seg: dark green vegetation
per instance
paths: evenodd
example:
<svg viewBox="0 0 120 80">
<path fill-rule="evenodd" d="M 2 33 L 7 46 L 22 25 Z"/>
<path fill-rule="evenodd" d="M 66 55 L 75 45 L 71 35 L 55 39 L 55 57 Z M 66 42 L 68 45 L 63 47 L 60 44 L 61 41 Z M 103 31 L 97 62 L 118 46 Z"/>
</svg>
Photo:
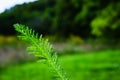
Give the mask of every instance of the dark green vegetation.
<svg viewBox="0 0 120 80">
<path fill-rule="evenodd" d="M 70 55 L 62 56 L 61 55 L 60 60 L 62 64 L 62 65 L 69 75 L 71 75 L 71 80 L 120 80 L 120 58 L 120 50 L 104 50 L 106 51 L 94 52 L 89 52 L 85 54 L 80 54 Z M 2 70 L 4 71 L 0 72 L 0 80 L 51 80 L 49 79 L 53 80 L 53 78 L 51 72 L 49 72 L 48 67 L 43 63 L 31 62 L 33 63 L 27 63 L 19 65 L 14 65 L 4 69 Z"/>
<path fill-rule="evenodd" d="M 33 2 L 29 3 L 25 3 L 22 5 L 17 5 L 9 10 L 6 10 L 4 13 L 0 14 L 0 33 L 3 34 L 9 35 L 10 34 L 15 34 L 15 31 L 13 27 L 11 26 L 15 23 L 27 24 L 25 25 L 30 26 L 34 29 L 39 33 L 45 35 L 60 35 L 65 37 L 70 35 L 71 34 L 77 35 L 83 38 L 87 38 L 96 36 L 101 36 L 105 38 L 115 39 L 119 37 L 120 27 L 120 21 L 119 17 L 120 11 L 120 1 L 118 0 L 106 0 L 108 1 L 100 0 L 40 0 Z"/>
</svg>

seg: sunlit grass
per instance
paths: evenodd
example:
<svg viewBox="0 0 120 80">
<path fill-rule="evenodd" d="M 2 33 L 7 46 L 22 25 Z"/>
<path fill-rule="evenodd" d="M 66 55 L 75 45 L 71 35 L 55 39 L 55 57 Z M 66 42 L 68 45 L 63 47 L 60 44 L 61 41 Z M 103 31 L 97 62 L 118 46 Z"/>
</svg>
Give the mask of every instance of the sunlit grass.
<svg viewBox="0 0 120 80">
<path fill-rule="evenodd" d="M 79 54 L 62 56 L 61 55 L 60 60 L 62 65 L 69 75 L 71 75 L 71 80 L 120 80 L 120 76 L 119 78 L 120 72 L 120 58 L 119 60 L 120 54 L 120 50 L 107 50 L 105 51 L 97 52 L 92 52 L 84 54 Z M 54 80 L 52 76 L 51 72 L 49 72 L 48 67 L 44 66 L 46 65 L 42 63 L 32 62 L 34 63 L 28 63 L 20 65 L 12 66 L 5 69 L 1 72 L 0 77 L 1 78 L 0 80 Z"/>
</svg>

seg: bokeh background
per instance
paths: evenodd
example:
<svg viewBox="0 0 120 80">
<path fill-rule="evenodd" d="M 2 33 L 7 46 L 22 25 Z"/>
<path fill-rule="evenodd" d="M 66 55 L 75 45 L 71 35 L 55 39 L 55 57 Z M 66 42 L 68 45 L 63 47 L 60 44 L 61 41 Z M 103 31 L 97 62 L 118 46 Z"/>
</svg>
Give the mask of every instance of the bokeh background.
<svg viewBox="0 0 120 80">
<path fill-rule="evenodd" d="M 52 74 L 47 65 L 41 62 L 39 64 L 37 61 L 38 58 L 34 57 L 34 56 L 27 53 L 26 48 L 30 44 L 28 43 L 20 40 L 16 37 L 17 33 L 14 28 L 12 24 L 19 23 L 25 25 L 32 29 L 37 33 L 42 34 L 45 39 L 49 39 L 49 41 L 53 46 L 54 51 L 58 52 L 60 62 L 64 69 L 70 77 L 71 79 L 69 80 L 120 80 L 120 24 L 120 1 L 118 0 L 62 0 L 35 0 L 37 1 L 16 5 L 10 9 L 6 9 L 4 12 L 0 13 L 0 80 L 55 80 L 55 78 Z"/>
</svg>

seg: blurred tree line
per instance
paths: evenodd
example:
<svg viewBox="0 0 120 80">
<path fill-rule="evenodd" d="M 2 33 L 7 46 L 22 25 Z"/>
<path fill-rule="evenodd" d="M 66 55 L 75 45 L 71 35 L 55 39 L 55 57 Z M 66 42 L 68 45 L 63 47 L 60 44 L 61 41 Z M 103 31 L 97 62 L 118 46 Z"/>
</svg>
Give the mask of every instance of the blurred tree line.
<svg viewBox="0 0 120 80">
<path fill-rule="evenodd" d="M 27 25 L 36 30 L 36 32 L 37 32 L 44 35 L 55 35 L 55 34 L 67 37 L 72 34 L 75 35 L 77 35 L 83 38 L 97 37 L 101 37 L 117 39 L 120 38 L 120 8 L 120 1 L 118 0 L 75 0 L 40 0 L 33 2 L 29 3 L 25 3 L 21 5 L 17 5 L 6 11 L 0 14 L 0 34 L 9 35 L 13 35 L 16 33 L 13 27 L 14 22 L 15 23 L 19 23 Z"/>
</svg>

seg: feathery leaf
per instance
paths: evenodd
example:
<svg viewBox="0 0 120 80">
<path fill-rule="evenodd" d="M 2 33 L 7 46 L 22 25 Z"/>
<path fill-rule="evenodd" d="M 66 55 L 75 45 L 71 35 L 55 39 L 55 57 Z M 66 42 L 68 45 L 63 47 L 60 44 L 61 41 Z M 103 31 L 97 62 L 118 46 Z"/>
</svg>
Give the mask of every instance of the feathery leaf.
<svg viewBox="0 0 120 80">
<path fill-rule="evenodd" d="M 36 32 L 34 31 L 31 29 L 30 29 L 27 27 L 23 25 L 19 24 L 15 24 L 14 26 L 16 31 L 17 31 L 22 34 L 19 36 L 18 37 L 23 40 L 27 41 L 31 43 L 31 47 L 30 45 L 27 49 L 28 53 L 33 54 L 35 56 L 40 57 L 45 59 L 43 60 L 46 60 L 49 65 L 50 66 L 51 66 L 53 73 L 54 71 L 56 75 L 57 72 L 57 77 L 55 78 L 58 78 L 62 80 L 68 80 L 68 78 L 67 78 L 65 73 L 58 62 L 58 58 L 56 53 L 53 51 L 52 47 L 48 41 L 46 38 L 46 41 L 43 37 L 42 39 L 42 35 L 38 36 L 39 35 L 34 33 Z M 39 59 L 38 61 L 40 61 Z"/>
</svg>

